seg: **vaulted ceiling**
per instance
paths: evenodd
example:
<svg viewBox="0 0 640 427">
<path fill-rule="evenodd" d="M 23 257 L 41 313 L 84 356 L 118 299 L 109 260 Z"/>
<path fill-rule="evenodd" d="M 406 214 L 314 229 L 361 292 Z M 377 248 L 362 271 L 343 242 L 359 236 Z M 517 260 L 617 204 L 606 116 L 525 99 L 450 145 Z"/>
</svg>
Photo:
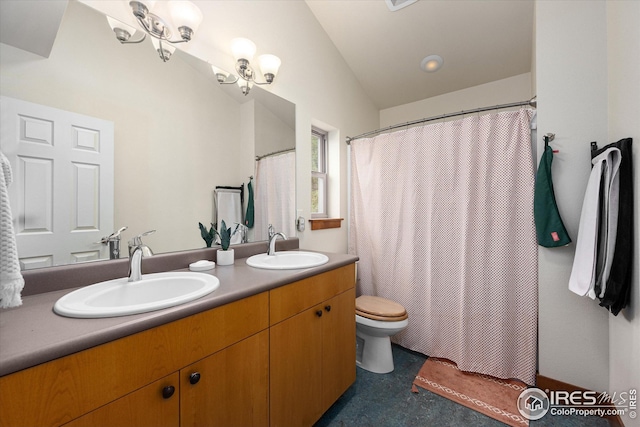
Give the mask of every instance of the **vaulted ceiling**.
<svg viewBox="0 0 640 427">
<path fill-rule="evenodd" d="M 380 109 L 391 107 L 513 76 L 531 71 L 534 15 L 534 2 L 530 0 L 517 1 L 471 0 L 420 0 L 396 11 L 391 12 L 384 0 L 305 0 L 308 5 L 355 74 L 366 92 Z M 423 58 L 436 53 L 443 58 L 443 66 L 438 72 L 429 73 L 421 70 L 420 65 Z"/>
<path fill-rule="evenodd" d="M 288 0 L 230 1 L 192 0 L 203 11 L 204 19 L 195 39 L 183 48 L 188 52 L 213 64 L 233 69 L 228 48 L 229 39 L 241 35 L 254 39 L 255 43 L 279 51 L 301 49 L 296 44 L 296 32 L 301 28 L 271 25 L 281 13 L 304 13 L 305 4 L 318 21 L 355 75 L 364 90 L 378 108 L 383 109 L 521 74 L 531 72 L 534 13 L 534 0 L 420 0 L 396 11 L 391 11 L 384 0 Z M 12 37 L 19 42 L 42 36 L 31 51 L 47 57 L 55 36 L 49 37 L 45 30 L 29 31 L 26 25 L 38 17 L 34 14 L 26 14 L 33 18 L 18 25 L 11 16 L 26 16 L 22 13 L 3 13 L 2 42 L 12 44 Z M 102 12 L 134 24 L 126 1 L 80 0 Z M 436 72 L 428 73 L 420 69 L 422 58 L 433 54 L 440 55 L 444 60 L 442 68 Z M 41 4 L 58 4 L 56 19 L 51 21 L 51 13 L 38 14 L 43 20 L 59 24 L 66 1 L 47 0 Z M 1 1 L 3 12 L 38 2 Z M 295 67 L 295 63 L 285 63 L 282 67 Z M 283 9 L 283 3 L 295 1 L 295 7 L 290 3 Z M 313 51 L 313 46 L 304 46 L 307 50 Z M 296 22 L 293 16 L 287 22 Z"/>
</svg>

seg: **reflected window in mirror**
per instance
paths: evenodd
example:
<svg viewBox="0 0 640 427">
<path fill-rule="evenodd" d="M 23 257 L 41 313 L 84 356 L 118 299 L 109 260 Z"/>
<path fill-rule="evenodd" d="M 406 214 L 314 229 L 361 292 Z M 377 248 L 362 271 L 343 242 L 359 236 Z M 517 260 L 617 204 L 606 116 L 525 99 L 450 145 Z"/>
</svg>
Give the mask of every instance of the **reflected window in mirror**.
<svg viewBox="0 0 640 427">
<path fill-rule="evenodd" d="M 313 126 L 311 137 L 311 160 L 312 164 L 311 173 L 311 214 L 312 218 L 324 218 L 328 217 L 327 210 L 328 179 L 327 174 L 328 132 Z"/>
</svg>

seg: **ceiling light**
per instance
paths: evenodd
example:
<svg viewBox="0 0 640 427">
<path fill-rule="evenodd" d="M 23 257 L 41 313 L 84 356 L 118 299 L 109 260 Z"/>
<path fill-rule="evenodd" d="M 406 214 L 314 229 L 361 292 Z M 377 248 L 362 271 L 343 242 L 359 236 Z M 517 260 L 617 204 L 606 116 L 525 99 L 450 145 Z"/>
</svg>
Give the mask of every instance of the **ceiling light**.
<svg viewBox="0 0 640 427">
<path fill-rule="evenodd" d="M 281 60 L 277 56 L 269 54 L 265 54 L 258 57 L 258 63 L 265 80 L 264 82 L 259 82 L 255 80 L 255 72 L 251 65 L 254 56 L 256 51 L 256 45 L 250 40 L 243 38 L 237 38 L 232 40 L 231 45 L 231 50 L 236 62 L 236 70 L 239 76 L 233 76 L 229 78 L 231 74 L 212 65 L 213 72 L 217 80 L 221 84 L 238 84 L 244 95 L 248 94 L 253 84 L 262 85 L 267 85 L 273 82 L 281 64 Z"/>
<path fill-rule="evenodd" d="M 144 32 L 141 38 L 130 39 L 136 32 L 135 28 L 109 17 L 107 17 L 110 26 L 121 43 L 139 43 L 146 39 L 147 35 L 153 36 L 152 42 L 160 57 L 164 62 L 168 61 L 175 48 L 173 44 L 189 42 L 203 20 L 203 15 L 199 8 L 189 1 L 185 0 L 171 0 L 166 3 L 170 18 L 163 18 L 152 12 L 154 6 L 156 2 L 153 0 L 135 1 L 128 2 L 134 17 Z M 180 38 L 173 38 L 176 31 Z M 174 23 L 175 28 L 171 28 L 170 22 Z"/>
<path fill-rule="evenodd" d="M 428 72 L 434 72 L 440 69 L 443 64 L 443 60 L 441 56 L 437 55 L 429 55 L 422 60 L 420 67 L 423 71 Z"/>
</svg>

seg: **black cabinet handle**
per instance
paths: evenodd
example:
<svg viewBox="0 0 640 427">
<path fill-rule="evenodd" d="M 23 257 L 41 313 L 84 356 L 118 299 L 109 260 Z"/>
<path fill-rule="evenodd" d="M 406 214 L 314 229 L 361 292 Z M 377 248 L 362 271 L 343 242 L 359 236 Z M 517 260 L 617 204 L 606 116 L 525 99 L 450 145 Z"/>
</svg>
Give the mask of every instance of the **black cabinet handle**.
<svg viewBox="0 0 640 427">
<path fill-rule="evenodd" d="M 173 395 L 175 391 L 175 387 L 173 386 L 167 386 L 162 389 L 162 395 L 164 399 L 168 399 L 173 396 Z"/>
<path fill-rule="evenodd" d="M 315 314 L 318 316 L 316 317 L 322 317 L 323 312 L 321 311 L 323 310 L 317 310 Z"/>
<path fill-rule="evenodd" d="M 201 377 L 201 375 L 199 372 L 195 372 L 190 374 L 189 379 L 190 384 L 192 384 L 193 385 L 198 383 Z"/>
<path fill-rule="evenodd" d="M 323 308 L 328 312 L 332 311 L 331 310 L 331 305 L 328 305 Z"/>
</svg>

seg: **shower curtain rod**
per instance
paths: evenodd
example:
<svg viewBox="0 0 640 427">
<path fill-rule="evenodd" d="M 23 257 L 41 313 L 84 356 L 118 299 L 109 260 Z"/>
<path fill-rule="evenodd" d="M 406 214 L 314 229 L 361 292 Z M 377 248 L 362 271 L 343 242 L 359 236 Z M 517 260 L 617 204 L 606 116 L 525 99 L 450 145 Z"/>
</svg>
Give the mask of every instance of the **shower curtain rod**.
<svg viewBox="0 0 640 427">
<path fill-rule="evenodd" d="M 430 117 L 390 126 L 358 135 L 354 137 L 346 137 L 346 143 L 350 146 L 351 141 L 395 129 L 427 122 L 439 120 L 462 115 L 470 114 L 492 110 L 516 107 L 528 105 L 535 108 L 537 105 L 536 96 L 530 99 L 530 100 L 506 104 L 477 108 L 475 109 L 451 113 Z"/>
<path fill-rule="evenodd" d="M 295 147 L 293 148 L 291 148 L 273 152 L 268 153 L 261 156 L 255 156 L 255 160 L 257 161 L 267 157 L 292 151 L 295 151 Z"/>
</svg>

